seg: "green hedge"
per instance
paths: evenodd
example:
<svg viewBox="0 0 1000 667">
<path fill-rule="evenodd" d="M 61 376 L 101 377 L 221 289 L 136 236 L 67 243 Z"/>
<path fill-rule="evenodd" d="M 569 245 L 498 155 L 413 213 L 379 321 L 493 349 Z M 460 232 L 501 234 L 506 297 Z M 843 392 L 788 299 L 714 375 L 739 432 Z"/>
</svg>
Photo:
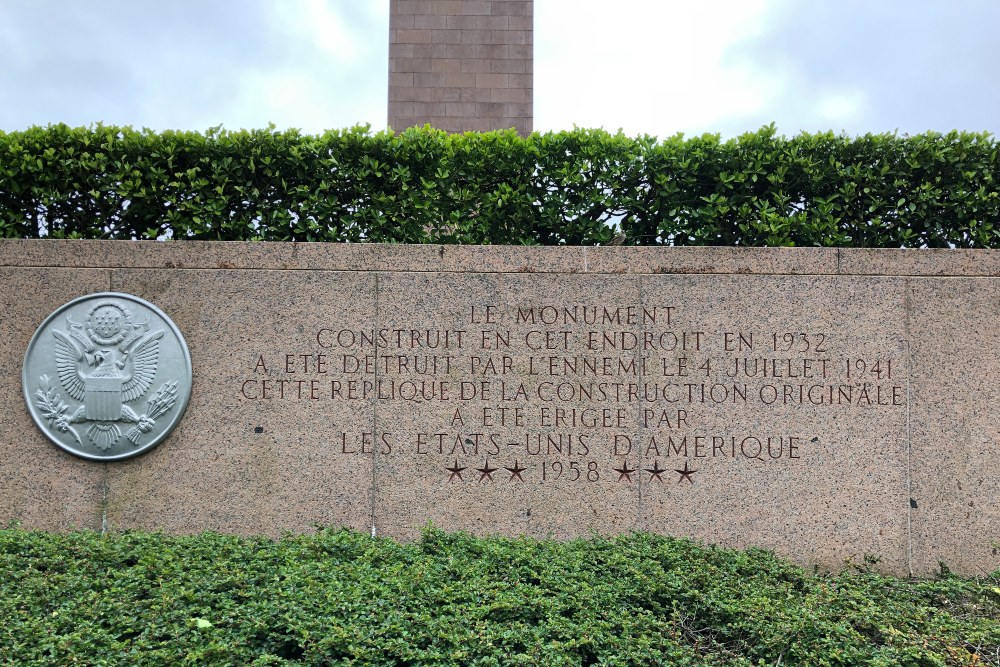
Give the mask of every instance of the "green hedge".
<svg viewBox="0 0 1000 667">
<path fill-rule="evenodd" d="M 418 542 L 403 544 L 347 531 L 326 531 L 274 541 L 207 534 L 183 537 L 131 533 L 105 536 L 89 532 L 59 535 L 0 529 L 0 664 L 24 666 L 334 665 L 385 666 L 693 665 L 771 666 L 1000 666 L 1000 582 L 997 578 L 963 579 L 945 574 L 937 580 L 903 580 L 864 572 L 813 576 L 767 552 L 705 548 L 688 541 L 643 534 L 562 542 L 473 537 L 428 529 Z"/>
<path fill-rule="evenodd" d="M 0 134 L 0 236 L 129 239 L 175 239 L 506 244 L 606 244 L 622 229 L 629 244 L 902 247 L 1000 247 L 1000 162 L 997 142 L 987 133 L 843 136 L 830 133 L 779 137 L 771 126 L 723 143 L 716 135 L 658 140 L 584 129 L 519 137 L 512 132 L 450 135 L 428 128 L 407 130 L 398 136 L 356 128 L 313 136 L 290 130 L 163 132 L 100 125 L 87 129 L 56 125 Z"/>
</svg>

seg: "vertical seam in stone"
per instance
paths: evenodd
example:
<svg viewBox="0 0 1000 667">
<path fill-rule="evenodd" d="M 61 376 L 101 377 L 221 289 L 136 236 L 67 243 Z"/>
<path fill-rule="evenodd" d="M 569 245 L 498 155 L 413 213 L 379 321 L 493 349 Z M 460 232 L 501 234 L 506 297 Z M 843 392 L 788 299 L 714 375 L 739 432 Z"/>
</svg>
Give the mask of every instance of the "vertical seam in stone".
<svg viewBox="0 0 1000 667">
<path fill-rule="evenodd" d="M 906 462 L 907 528 L 907 566 L 909 576 L 913 577 L 913 554 L 912 521 L 913 506 L 912 501 L 911 446 L 911 424 L 910 409 L 911 395 L 911 377 L 912 365 L 909 341 L 904 339 L 905 350 L 907 357 L 907 382 L 906 386 L 907 396 L 905 417 L 906 423 L 906 451 L 905 458 Z"/>
<path fill-rule="evenodd" d="M 105 462 L 102 466 L 102 481 L 101 520 L 101 524 L 100 531 L 103 536 L 108 533 L 108 518 L 107 514 L 109 486 L 108 479 L 109 470 L 108 469 L 109 464 Z"/>
<path fill-rule="evenodd" d="M 376 519 L 377 487 L 377 474 L 378 428 L 379 377 L 378 365 L 376 362 L 374 372 L 373 423 L 373 434 L 372 469 L 369 495 L 370 503 L 370 517 L 371 537 L 375 538 L 377 534 Z M 380 324 L 379 298 L 380 290 L 379 272 L 375 272 L 374 309 L 374 318 L 376 335 Z M 375 358 L 377 362 L 379 352 L 379 342 L 377 334 L 375 340 Z"/>
<path fill-rule="evenodd" d="M 583 267 L 584 273 L 589 273 L 588 256 L 588 248 L 589 247 L 585 246 L 582 248 L 583 252 Z"/>
<path fill-rule="evenodd" d="M 912 470 L 911 465 L 911 414 L 912 356 L 909 341 L 911 336 L 910 327 L 911 304 L 910 293 L 910 282 L 907 278 L 904 282 L 904 316 L 905 336 L 903 340 L 907 367 L 905 421 L 905 459 L 906 499 L 907 568 L 909 576 L 913 577 L 913 533 L 912 528 L 913 508 Z"/>
<path fill-rule="evenodd" d="M 108 531 L 108 508 L 109 486 L 109 463 L 102 463 L 102 492 L 100 518 L 100 534 L 105 535 Z M 111 268 L 108 272 L 108 292 L 115 292 L 115 270 Z"/>
<path fill-rule="evenodd" d="M 642 433 L 641 418 L 642 402 L 638 401 L 636 410 L 635 441 L 638 448 L 637 475 L 638 480 L 637 509 L 635 527 L 642 530 L 643 505 L 642 466 L 642 451 L 641 447 Z M 641 350 L 637 354 L 637 378 L 638 386 L 642 389 L 644 380 L 643 373 L 642 355 Z M 643 275 L 637 275 L 639 304 L 640 310 L 644 309 Z M 646 324 L 643 318 L 642 333 L 646 332 Z"/>
</svg>

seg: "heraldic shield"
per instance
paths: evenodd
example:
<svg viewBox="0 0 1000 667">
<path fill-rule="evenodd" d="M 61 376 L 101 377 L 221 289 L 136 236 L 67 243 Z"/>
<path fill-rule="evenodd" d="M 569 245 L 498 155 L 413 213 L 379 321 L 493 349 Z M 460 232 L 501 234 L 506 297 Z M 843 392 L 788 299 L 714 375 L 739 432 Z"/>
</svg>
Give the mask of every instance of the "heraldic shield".
<svg viewBox="0 0 1000 667">
<path fill-rule="evenodd" d="M 127 458 L 149 450 L 163 440 L 180 420 L 190 396 L 192 377 L 190 355 L 182 334 L 168 317 L 152 304 L 132 295 L 117 293 L 97 293 L 71 301 L 52 313 L 36 332 L 27 349 L 22 376 L 25 398 L 36 425 L 57 445 L 74 454 L 90 459 L 111 460 Z"/>
</svg>

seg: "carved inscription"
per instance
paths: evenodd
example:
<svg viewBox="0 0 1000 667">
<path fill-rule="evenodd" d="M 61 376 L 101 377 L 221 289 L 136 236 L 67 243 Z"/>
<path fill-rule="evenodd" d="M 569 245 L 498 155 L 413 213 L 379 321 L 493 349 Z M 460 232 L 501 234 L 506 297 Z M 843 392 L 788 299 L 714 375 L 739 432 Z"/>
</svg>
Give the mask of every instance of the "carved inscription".
<svg viewBox="0 0 1000 667">
<path fill-rule="evenodd" d="M 718 465 L 798 465 L 826 435 L 806 430 L 798 416 L 833 411 L 902 410 L 907 400 L 902 346 L 887 344 L 877 351 L 857 346 L 838 332 L 809 328 L 705 327 L 679 304 L 525 304 L 516 306 L 486 303 L 466 307 L 448 328 L 400 327 L 362 328 L 334 320 L 309 332 L 280 354 L 255 352 L 234 390 L 242 401 L 338 402 L 359 407 L 372 406 L 382 415 L 419 414 L 417 430 L 393 428 L 394 418 L 376 418 L 374 430 L 358 430 L 342 425 L 326 436 L 326 443 L 339 456 L 403 456 L 438 475 L 444 484 L 514 485 L 525 484 L 604 484 L 694 485 Z"/>
</svg>

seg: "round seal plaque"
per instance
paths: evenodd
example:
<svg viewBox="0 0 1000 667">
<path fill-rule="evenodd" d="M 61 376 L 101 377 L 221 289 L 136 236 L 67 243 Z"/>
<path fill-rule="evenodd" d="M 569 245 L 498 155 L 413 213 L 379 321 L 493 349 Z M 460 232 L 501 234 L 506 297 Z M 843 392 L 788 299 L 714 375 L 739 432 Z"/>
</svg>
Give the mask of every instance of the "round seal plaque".
<svg viewBox="0 0 1000 667">
<path fill-rule="evenodd" d="M 22 373 L 23 390 L 31 417 L 46 436 L 66 451 L 92 460 L 120 460 L 146 452 L 164 440 L 183 415 L 191 393 L 192 365 L 186 342 L 170 318 L 152 304 L 131 294 L 95 293 L 71 301 L 53 312 L 39 327 L 28 345 Z"/>
</svg>

